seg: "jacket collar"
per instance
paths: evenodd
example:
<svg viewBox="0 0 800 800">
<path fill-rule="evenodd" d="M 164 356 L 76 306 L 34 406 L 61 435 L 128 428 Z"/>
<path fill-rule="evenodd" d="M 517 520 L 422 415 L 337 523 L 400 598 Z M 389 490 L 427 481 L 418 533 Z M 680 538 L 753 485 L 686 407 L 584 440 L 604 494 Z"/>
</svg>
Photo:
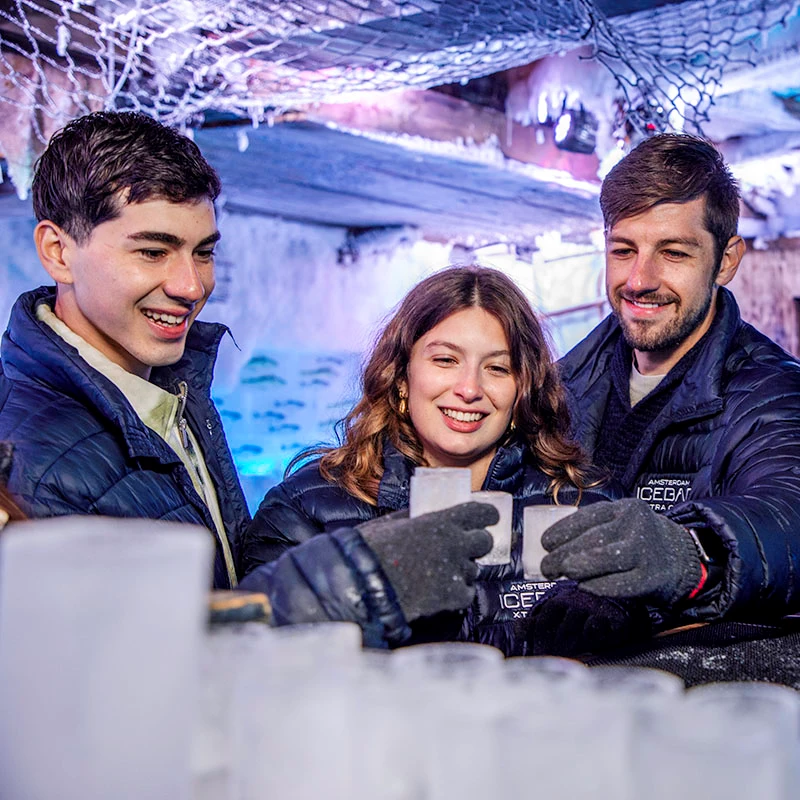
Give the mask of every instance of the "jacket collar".
<svg viewBox="0 0 800 800">
<path fill-rule="evenodd" d="M 379 488 L 377 501 L 379 509 L 397 510 L 408 506 L 410 489 L 410 478 L 413 473 L 415 466 L 411 461 L 401 454 L 393 444 L 386 439 L 383 449 L 383 455 L 384 469 Z"/>
<path fill-rule="evenodd" d="M 696 360 L 676 390 L 672 405 L 674 410 L 687 416 L 704 414 L 722 407 L 722 388 L 726 359 L 741 325 L 741 319 L 738 306 L 731 292 L 723 287 L 718 290 L 716 313 L 708 332 L 696 346 L 700 349 Z"/>
</svg>

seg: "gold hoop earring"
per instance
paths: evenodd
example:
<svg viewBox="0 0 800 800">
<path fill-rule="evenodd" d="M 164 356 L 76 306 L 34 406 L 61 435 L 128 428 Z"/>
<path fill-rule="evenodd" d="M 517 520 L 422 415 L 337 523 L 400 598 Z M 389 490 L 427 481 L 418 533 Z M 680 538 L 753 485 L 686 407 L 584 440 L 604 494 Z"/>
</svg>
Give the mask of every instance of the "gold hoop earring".
<svg viewBox="0 0 800 800">
<path fill-rule="evenodd" d="M 407 405 L 407 399 L 405 395 L 400 395 L 398 407 L 398 412 L 400 416 L 406 416 L 408 408 Z"/>
<path fill-rule="evenodd" d="M 509 433 L 513 433 L 516 429 L 516 425 L 513 419 L 512 419 L 509 425 Z"/>
</svg>

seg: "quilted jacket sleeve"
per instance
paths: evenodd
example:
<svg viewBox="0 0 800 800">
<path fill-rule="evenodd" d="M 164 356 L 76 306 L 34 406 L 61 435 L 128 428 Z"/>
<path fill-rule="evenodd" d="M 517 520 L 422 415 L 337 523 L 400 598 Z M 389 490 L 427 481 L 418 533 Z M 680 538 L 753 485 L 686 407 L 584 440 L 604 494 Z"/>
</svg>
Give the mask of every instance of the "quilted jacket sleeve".
<svg viewBox="0 0 800 800">
<path fill-rule="evenodd" d="M 719 543 L 724 570 L 721 581 L 715 590 L 700 595 L 685 616 L 703 619 L 724 616 L 762 619 L 797 612 L 800 608 L 800 411 L 800 371 L 794 369 L 778 373 L 768 373 L 761 382 L 739 382 L 728 395 L 723 437 L 716 448 L 710 472 L 712 484 L 708 495 L 673 507 L 667 514 L 681 524 L 714 533 L 711 540 Z"/>
<path fill-rule="evenodd" d="M 357 531 L 345 527 L 332 534 L 318 535 L 286 552 L 278 558 L 253 570 L 240 582 L 239 589 L 262 592 L 270 598 L 273 614 L 273 624 L 280 625 L 330 621 L 351 621 L 361 625 L 365 646 L 378 647 L 399 644 L 409 636 L 411 631 L 405 620 L 395 594 L 375 556 Z"/>
<path fill-rule="evenodd" d="M 361 625 L 366 646 L 396 645 L 407 639 L 411 632 L 398 603 L 395 593 L 374 554 L 354 527 L 378 513 L 321 477 L 316 461 L 305 465 L 267 493 L 244 536 L 242 550 L 243 579 L 239 588 L 264 592 L 271 600 L 274 625 L 326 621 L 352 621 Z"/>
</svg>

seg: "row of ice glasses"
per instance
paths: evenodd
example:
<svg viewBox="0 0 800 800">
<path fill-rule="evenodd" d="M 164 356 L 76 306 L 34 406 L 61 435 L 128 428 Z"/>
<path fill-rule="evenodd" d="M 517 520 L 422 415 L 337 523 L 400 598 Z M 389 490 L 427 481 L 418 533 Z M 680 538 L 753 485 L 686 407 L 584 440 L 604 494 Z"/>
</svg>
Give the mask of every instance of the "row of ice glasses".
<svg viewBox="0 0 800 800">
<path fill-rule="evenodd" d="M 225 800 L 325 797 L 334 800 L 438 800 L 544 796 L 582 800 L 665 800 L 688 796 L 701 785 L 709 798 L 783 800 L 800 796 L 797 771 L 800 698 L 790 687 L 752 683 L 713 684 L 685 691 L 678 676 L 640 667 L 587 667 L 573 660 L 551 657 L 503 659 L 499 651 L 485 645 L 462 643 L 426 644 L 383 653 L 359 651 L 356 632 L 343 623 L 317 626 L 316 631 L 227 630 L 216 634 L 233 641 L 244 636 L 251 651 L 227 719 L 235 743 L 223 793 L 220 783 L 204 785 L 204 772 L 196 771 L 195 797 Z M 264 676 L 266 652 L 271 653 L 272 677 Z M 299 659 L 295 647 L 314 651 Z M 230 651 L 231 641 L 219 650 Z"/>
</svg>

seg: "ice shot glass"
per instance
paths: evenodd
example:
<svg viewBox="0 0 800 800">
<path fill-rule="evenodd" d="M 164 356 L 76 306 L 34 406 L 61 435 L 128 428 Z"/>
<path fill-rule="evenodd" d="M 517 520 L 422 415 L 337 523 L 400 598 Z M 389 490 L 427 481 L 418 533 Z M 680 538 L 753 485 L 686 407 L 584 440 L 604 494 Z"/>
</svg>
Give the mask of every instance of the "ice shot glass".
<svg viewBox="0 0 800 800">
<path fill-rule="evenodd" d="M 471 500 L 471 471 L 466 468 L 432 468 L 418 467 L 411 477 L 410 490 L 409 515 L 412 519 L 423 514 L 442 510 Z"/>
<path fill-rule="evenodd" d="M 471 499 L 477 502 L 491 504 L 496 508 L 499 514 L 499 521 L 495 525 L 487 526 L 488 532 L 492 535 L 494 542 L 492 550 L 486 555 L 481 558 L 477 559 L 477 563 L 483 565 L 495 565 L 506 564 L 510 562 L 512 529 L 513 503 L 513 498 L 510 493 L 497 491 L 479 491 L 471 493 Z"/>
<path fill-rule="evenodd" d="M 540 581 L 544 580 L 541 571 L 541 560 L 548 553 L 542 546 L 541 541 L 542 535 L 551 525 L 575 512 L 577 508 L 573 506 L 543 505 L 533 505 L 525 508 L 523 514 L 523 539 L 522 558 L 524 575 L 526 579 Z"/>
</svg>

